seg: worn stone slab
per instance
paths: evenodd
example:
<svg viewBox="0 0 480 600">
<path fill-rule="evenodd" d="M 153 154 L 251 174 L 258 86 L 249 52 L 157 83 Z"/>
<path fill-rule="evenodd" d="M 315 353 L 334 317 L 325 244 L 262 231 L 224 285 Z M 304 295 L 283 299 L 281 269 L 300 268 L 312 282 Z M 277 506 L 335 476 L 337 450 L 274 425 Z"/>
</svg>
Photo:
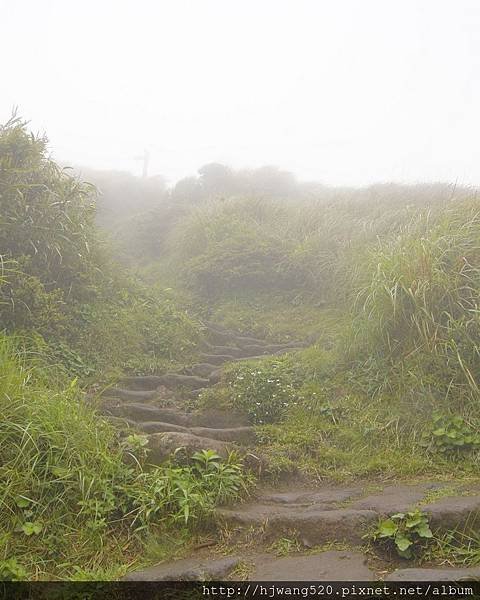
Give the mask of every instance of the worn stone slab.
<svg viewBox="0 0 480 600">
<path fill-rule="evenodd" d="M 431 525 L 435 528 L 449 529 L 462 528 L 480 524 L 480 493 L 479 495 L 469 496 L 445 497 L 422 507 L 422 510 L 428 514 L 430 519 Z"/>
<path fill-rule="evenodd" d="M 201 355 L 201 359 L 208 363 L 218 366 L 227 362 L 231 362 L 237 360 L 234 356 L 226 354 L 217 354 L 203 353 Z"/>
<path fill-rule="evenodd" d="M 272 539 L 284 534 L 296 533 L 298 538 L 303 545 L 310 547 L 332 541 L 348 542 L 356 544 L 362 542 L 362 538 L 368 527 L 372 525 L 377 521 L 378 515 L 374 511 L 346 509 L 334 509 L 326 510 L 322 507 L 309 507 L 305 509 L 294 507 L 276 510 L 270 505 L 251 505 L 246 509 L 220 509 L 216 511 L 217 517 L 232 528 L 239 528 L 257 527 L 262 530 L 265 538 Z"/>
<path fill-rule="evenodd" d="M 158 395 L 156 390 L 131 390 L 120 388 L 107 388 L 102 394 L 103 397 L 109 397 L 117 398 L 121 400 L 132 401 L 136 401 L 149 400 L 154 398 Z"/>
<path fill-rule="evenodd" d="M 361 488 L 324 488 L 317 491 L 280 492 L 278 493 L 262 494 L 261 499 L 264 502 L 284 505 L 299 504 L 304 505 L 333 504 L 347 501 L 357 496 L 361 493 Z"/>
<path fill-rule="evenodd" d="M 296 556 L 274 559 L 265 559 L 255 560 L 256 567 L 252 579 L 260 581 L 333 581 L 337 580 L 348 581 L 370 581 L 376 579 L 375 574 L 368 568 L 366 557 L 360 553 L 348 551 L 326 551 L 318 554 L 306 556 Z"/>
<path fill-rule="evenodd" d="M 240 560 L 238 557 L 222 557 L 224 558 L 209 560 L 200 560 L 193 558 L 183 559 L 151 567 L 143 570 L 130 573 L 125 576 L 123 580 L 130 581 L 195 581 L 218 580 L 224 580 L 235 567 L 239 564 Z"/>
<path fill-rule="evenodd" d="M 186 387 L 194 389 L 199 389 L 203 387 L 207 387 L 209 384 L 209 380 L 205 378 L 200 377 L 193 375 L 186 375 L 174 373 L 168 373 L 160 377 L 162 384 L 169 388 L 180 387 Z"/>
<path fill-rule="evenodd" d="M 226 442 L 208 438 L 200 437 L 189 433 L 171 432 L 155 433 L 148 436 L 148 446 L 149 451 L 148 458 L 148 462 L 152 464 L 161 464 L 170 458 L 178 448 L 182 448 L 185 455 L 189 457 L 198 451 L 211 449 L 221 456 L 226 458 L 231 450 L 238 449 L 238 446 L 230 442 Z"/>
<path fill-rule="evenodd" d="M 188 433 L 191 431 L 189 429 L 183 426 L 178 425 L 171 423 L 159 421 L 148 421 L 139 423 L 137 426 L 142 432 L 151 434 L 155 433 L 172 432 Z"/>
<path fill-rule="evenodd" d="M 256 436 L 254 428 L 246 426 L 245 427 L 225 428 L 194 427 L 190 429 L 190 432 L 198 436 L 229 442 L 234 442 L 245 445 L 252 444 L 255 442 Z"/>
<path fill-rule="evenodd" d="M 425 497 L 426 493 L 430 490 L 442 487 L 442 484 L 431 483 L 406 485 L 393 485 L 385 487 L 382 491 L 365 497 L 353 502 L 352 507 L 361 510 L 373 510 L 382 515 L 389 515 L 393 513 L 407 511 L 413 507 Z"/>
<path fill-rule="evenodd" d="M 405 581 L 434 581 L 434 582 L 470 580 L 480 578 L 480 567 L 469 567 L 465 568 L 412 568 L 400 569 L 395 571 L 384 578 L 385 581 L 396 581 L 400 582 Z"/>
<path fill-rule="evenodd" d="M 108 412 L 116 416 L 121 416 L 129 418 L 137 422 L 154 421 L 160 421 L 182 426 L 188 425 L 188 416 L 174 409 L 164 408 L 160 408 L 150 405 L 139 403 L 123 403 L 117 406 L 112 406 L 108 408 Z"/>
<path fill-rule="evenodd" d="M 377 520 L 378 516 L 375 512 L 366 510 L 341 509 L 331 510 L 316 510 L 312 509 L 303 512 L 293 511 L 283 514 L 274 515 L 268 520 L 265 530 L 267 537 L 278 536 L 278 532 L 285 532 L 296 531 L 299 539 L 304 546 L 309 547 L 323 544 L 331 541 L 346 542 L 354 544 L 361 544 L 368 527 L 372 526 Z"/>
<path fill-rule="evenodd" d="M 123 377 L 119 382 L 133 390 L 154 390 L 163 384 L 160 376 L 150 375 L 148 376 L 137 376 Z"/>
<path fill-rule="evenodd" d="M 197 376 L 204 378 L 209 378 L 212 373 L 213 372 L 218 369 L 218 365 L 216 365 L 209 363 L 197 363 L 188 368 L 189 374 Z"/>
</svg>

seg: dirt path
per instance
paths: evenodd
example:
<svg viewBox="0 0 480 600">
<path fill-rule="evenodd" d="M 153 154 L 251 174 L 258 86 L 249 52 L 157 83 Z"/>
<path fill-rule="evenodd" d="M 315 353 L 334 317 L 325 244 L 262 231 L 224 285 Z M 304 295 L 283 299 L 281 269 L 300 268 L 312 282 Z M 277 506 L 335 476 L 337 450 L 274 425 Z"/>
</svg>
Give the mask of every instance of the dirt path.
<svg viewBox="0 0 480 600">
<path fill-rule="evenodd" d="M 220 534 L 218 543 L 211 548 L 200 550 L 193 557 L 174 561 L 129 574 L 128 580 L 250 579 L 274 581 L 371 580 L 402 581 L 439 580 L 452 581 L 459 578 L 480 577 L 480 567 L 454 569 L 444 565 L 432 564 L 421 568 L 387 553 L 373 552 L 364 536 L 382 518 L 418 507 L 428 516 L 430 527 L 438 534 L 456 529 L 460 531 L 470 528 L 480 511 L 480 486 L 425 481 L 412 484 L 357 484 L 350 486 L 328 486 L 312 489 L 299 489 L 293 485 L 290 489 L 258 491 L 255 498 L 242 505 L 217 510 L 216 520 Z M 168 373 L 162 376 L 128 377 L 122 380 L 119 387 L 108 390 L 103 399 L 103 410 L 122 427 L 126 424 L 148 435 L 151 462 L 160 464 L 181 446 L 187 454 L 209 447 L 224 456 L 232 449 L 245 449 L 255 444 L 255 432 L 242 415 L 223 411 L 189 412 L 165 405 L 171 391 L 180 389 L 188 396 L 196 396 L 201 390 L 218 383 L 223 363 L 284 353 L 304 347 L 304 343 L 273 344 L 263 340 L 235 334 L 211 324 L 200 362 L 180 373 Z"/>
</svg>

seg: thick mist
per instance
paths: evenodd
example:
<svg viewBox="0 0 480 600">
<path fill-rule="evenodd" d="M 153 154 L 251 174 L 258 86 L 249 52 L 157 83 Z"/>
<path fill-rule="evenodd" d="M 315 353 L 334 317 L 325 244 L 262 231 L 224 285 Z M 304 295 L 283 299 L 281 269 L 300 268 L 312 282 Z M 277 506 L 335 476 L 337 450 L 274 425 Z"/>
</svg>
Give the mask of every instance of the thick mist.
<svg viewBox="0 0 480 600">
<path fill-rule="evenodd" d="M 201 165 L 216 162 L 240 169 L 272 164 L 294 173 L 301 181 L 314 180 L 330 185 L 367 185 L 377 182 L 446 181 L 461 184 L 480 184 L 476 132 L 479 126 L 480 5 L 474 0 L 437 0 L 390 2 L 379 0 L 323 2 L 312 0 L 247 0 L 240 2 L 173 0 L 134 2 L 130 0 L 74 3 L 0 0 L 3 27 L 0 42 L 3 56 L 15 56 L 2 65 L 0 112 L 5 122 L 15 104 L 34 129 L 48 132 L 57 161 L 142 174 L 143 151 L 150 151 L 149 175 L 163 175 L 171 184 L 196 172 Z"/>
</svg>

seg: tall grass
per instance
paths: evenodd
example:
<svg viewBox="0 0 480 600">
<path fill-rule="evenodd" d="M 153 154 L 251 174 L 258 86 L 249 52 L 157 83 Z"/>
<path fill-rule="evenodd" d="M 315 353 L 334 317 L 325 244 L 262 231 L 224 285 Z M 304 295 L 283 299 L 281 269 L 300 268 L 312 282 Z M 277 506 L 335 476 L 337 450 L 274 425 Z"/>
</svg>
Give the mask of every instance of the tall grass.
<svg viewBox="0 0 480 600">
<path fill-rule="evenodd" d="M 53 389 L 50 381 L 48 387 L 12 338 L 0 336 L 0 503 L 0 575 L 4 578 L 27 577 L 31 578 L 72 577 L 79 571 L 86 574 L 109 568 L 114 576 L 120 574 L 130 562 L 141 556 L 141 542 L 148 535 L 163 535 L 173 528 L 178 530 L 206 521 L 215 504 L 236 498 L 244 490 L 244 479 L 239 462 L 234 456 L 225 463 L 213 454 L 200 455 L 193 466 L 168 464 L 150 468 L 142 437 L 132 435 L 122 440 L 112 426 L 98 416 L 84 401 L 75 381 L 65 388 Z"/>
<path fill-rule="evenodd" d="M 478 402 L 479 396 L 480 360 L 480 315 L 479 310 L 480 288 L 480 207 L 477 200 L 455 206 L 434 217 L 427 211 L 406 225 L 398 235 L 384 239 L 370 250 L 358 276 L 353 319 L 350 355 L 377 359 L 384 364 L 407 365 L 409 369 L 423 370 L 426 375 L 435 376 L 444 393 L 465 395 Z"/>
</svg>

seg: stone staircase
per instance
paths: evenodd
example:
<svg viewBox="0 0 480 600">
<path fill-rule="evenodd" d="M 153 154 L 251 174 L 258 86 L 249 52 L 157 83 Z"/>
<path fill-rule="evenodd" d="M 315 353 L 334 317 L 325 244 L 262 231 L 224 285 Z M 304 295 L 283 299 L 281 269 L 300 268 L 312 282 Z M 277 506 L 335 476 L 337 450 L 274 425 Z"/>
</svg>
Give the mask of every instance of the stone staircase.
<svg viewBox="0 0 480 600">
<path fill-rule="evenodd" d="M 303 342 L 272 343 L 258 338 L 239 335 L 218 325 L 208 324 L 202 351 L 199 355 L 199 362 L 178 372 L 154 375 L 122 377 L 117 386 L 104 391 L 101 401 L 101 411 L 121 428 L 129 427 L 148 436 L 149 460 L 152 464 L 160 464 L 169 458 L 178 448 L 182 448 L 188 456 L 201 449 L 212 449 L 223 457 L 233 450 L 246 453 L 246 449 L 255 444 L 255 432 L 243 415 L 230 411 L 213 410 L 190 412 L 178 407 L 188 405 L 188 401 L 206 388 L 216 385 L 221 379 L 223 365 L 228 362 L 257 359 L 302 349 L 307 345 Z M 174 394 L 177 400 L 171 400 Z M 165 406 L 170 403 L 176 406 Z"/>
<path fill-rule="evenodd" d="M 239 506 L 217 509 L 216 516 L 218 529 L 214 546 L 198 550 L 193 557 L 172 561 L 129 574 L 125 579 L 132 581 L 184 580 L 345 581 L 453 581 L 480 577 L 480 566 L 457 568 L 436 564 L 417 565 L 409 561 L 375 553 L 364 536 L 383 517 L 420 507 L 428 515 L 430 526 L 435 533 L 475 528 L 480 512 L 480 484 L 463 486 L 448 482 L 425 481 L 413 484 L 375 484 L 375 489 L 368 483 L 349 486 L 327 486 L 311 489 L 291 488 L 258 492 L 254 500 Z M 255 443 L 255 431 L 241 414 L 220 410 L 188 411 L 183 407 L 203 390 L 219 383 L 224 363 L 262 358 L 304 348 L 306 344 L 299 342 L 280 344 L 237 334 L 209 323 L 208 332 L 197 363 L 178 372 L 122 378 L 117 387 L 107 389 L 101 397 L 102 411 L 120 427 L 142 432 L 148 437 L 149 462 L 160 465 L 181 447 L 188 456 L 201 449 L 210 449 L 225 457 L 231 449 L 246 453 Z M 271 550 L 281 539 L 296 541 L 286 556 L 277 556 Z"/>
<path fill-rule="evenodd" d="M 475 521 L 480 514 L 480 485 L 462 485 L 453 489 L 451 483 L 422 482 L 413 484 L 402 484 L 379 486 L 373 491 L 369 485 L 329 486 L 313 489 L 260 492 L 254 501 L 232 508 L 217 510 L 218 523 L 228 542 L 195 557 L 174 561 L 129 574 L 126 579 L 131 581 L 190 580 L 220 579 L 266 581 L 443 581 L 472 580 L 480 577 L 480 566 L 454 568 L 447 565 L 430 563 L 419 567 L 414 562 L 374 551 L 364 536 L 379 520 L 400 511 L 406 511 L 418 507 L 426 513 L 435 535 L 453 529 L 460 531 L 475 527 Z M 276 556 L 272 549 L 279 540 L 295 540 L 287 556 Z"/>
</svg>

